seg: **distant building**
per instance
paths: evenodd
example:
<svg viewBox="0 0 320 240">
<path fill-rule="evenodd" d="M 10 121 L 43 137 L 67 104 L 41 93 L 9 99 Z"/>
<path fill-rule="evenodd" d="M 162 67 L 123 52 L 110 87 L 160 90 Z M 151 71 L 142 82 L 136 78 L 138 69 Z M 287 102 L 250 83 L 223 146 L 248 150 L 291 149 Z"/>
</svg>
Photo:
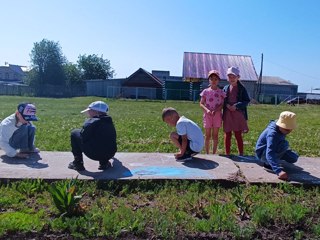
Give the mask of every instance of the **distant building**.
<svg viewBox="0 0 320 240">
<path fill-rule="evenodd" d="M 260 86 L 259 95 L 259 99 L 258 99 L 260 103 L 273 103 L 277 104 L 281 102 L 285 101 L 297 95 L 298 87 L 298 86 L 294 84 L 287 80 L 285 80 L 279 77 L 269 76 L 262 76 L 262 78 L 261 85 L 257 87 L 259 88 Z"/>
<path fill-rule="evenodd" d="M 171 76 L 169 71 L 153 70 L 152 71 L 152 75 L 156 76 L 158 79 L 162 81 L 164 90 L 164 96 L 162 96 L 166 99 L 175 100 L 198 100 L 201 88 L 201 82 L 196 82 L 192 83 L 184 81 L 183 77 L 181 76 Z"/>
<path fill-rule="evenodd" d="M 285 80 L 279 77 L 269 76 L 264 76 L 262 77 L 261 88 L 261 93 L 266 95 L 270 94 L 289 95 L 297 95 L 298 89 L 298 85 L 296 85 L 287 80 Z"/>
<path fill-rule="evenodd" d="M 8 66 L 0 66 L 0 84 L 22 84 L 23 82 L 23 80 L 26 75 L 26 67 L 22 66 L 9 64 Z"/>
<path fill-rule="evenodd" d="M 154 99 L 162 99 L 163 91 L 163 82 L 157 78 L 157 77 L 145 70 L 141 68 L 140 67 L 137 71 L 132 74 L 123 82 L 122 87 L 122 96 L 125 97 L 133 98 Z"/>
<path fill-rule="evenodd" d="M 221 80 L 219 84 L 222 87 L 228 84 L 227 79 L 226 73 L 228 68 L 232 66 L 238 67 L 240 71 L 240 78 L 241 82 L 245 85 L 250 96 L 250 97 L 254 97 L 255 89 L 258 78 L 253 62 L 250 56 L 244 55 L 218 54 L 208 53 L 185 52 L 183 60 L 183 77 L 184 81 L 191 82 L 202 82 L 201 87 L 206 88 L 209 84 L 207 77 L 208 72 L 211 70 L 215 70 L 219 71 Z"/>
<path fill-rule="evenodd" d="M 87 95 L 91 95 L 102 96 L 113 98 L 131 98 L 154 99 L 162 99 L 163 95 L 163 82 L 155 76 L 140 67 L 138 70 L 126 78 L 111 79 L 103 80 L 98 79 L 96 80 L 86 80 L 87 91 Z"/>
<path fill-rule="evenodd" d="M 87 95 L 93 95 L 109 97 L 132 98 L 164 99 L 179 100 L 199 100 L 199 94 L 203 89 L 208 87 L 209 83 L 207 76 L 208 72 L 214 69 L 219 71 L 221 79 L 219 85 L 222 87 L 228 84 L 226 72 L 229 66 L 235 66 L 239 68 L 240 72 L 240 80 L 245 86 L 251 98 L 255 98 L 259 86 L 261 102 L 269 103 L 278 102 L 290 96 L 297 95 L 298 86 L 288 81 L 278 77 L 263 76 L 262 81 L 260 86 L 257 85 L 258 81 L 258 77 L 251 56 L 243 55 L 217 54 L 205 53 L 185 52 L 183 58 L 183 71 L 182 76 L 171 76 L 170 71 L 156 70 L 152 70 L 152 74 L 141 67 L 127 78 L 102 80 L 92 80 L 86 81 L 87 87 Z"/>
</svg>

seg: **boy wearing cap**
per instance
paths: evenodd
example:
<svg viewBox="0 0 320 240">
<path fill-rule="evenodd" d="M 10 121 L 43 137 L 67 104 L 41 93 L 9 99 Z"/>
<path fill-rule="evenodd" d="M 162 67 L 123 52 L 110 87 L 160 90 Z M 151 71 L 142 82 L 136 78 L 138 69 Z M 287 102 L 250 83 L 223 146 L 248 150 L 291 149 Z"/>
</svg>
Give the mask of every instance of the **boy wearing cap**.
<svg viewBox="0 0 320 240">
<path fill-rule="evenodd" d="M 208 72 L 208 77 L 210 86 L 202 91 L 200 94 L 201 98 L 200 102 L 200 106 L 203 110 L 203 126 L 205 129 L 205 150 L 208 155 L 210 152 L 210 142 L 212 137 L 213 144 L 213 148 L 212 153 L 216 154 L 218 143 L 218 139 L 219 129 L 222 124 L 222 108 L 226 95 L 224 91 L 218 87 L 220 79 L 220 73 L 216 70 L 212 70 Z"/>
<path fill-rule="evenodd" d="M 299 156 L 298 154 L 290 149 L 288 141 L 285 139 L 287 134 L 289 134 L 292 130 L 296 128 L 296 114 L 289 111 L 285 111 L 280 114 L 278 121 L 271 121 L 265 130 L 260 135 L 257 142 L 255 151 L 256 155 L 259 160 L 263 161 L 265 170 L 275 172 L 273 173 L 277 174 L 279 179 L 286 180 L 288 179 L 288 175 L 280 166 L 280 160 L 284 160 L 290 163 L 293 163 L 297 161 Z"/>
<path fill-rule="evenodd" d="M 0 148 L 4 150 L 5 154 L 9 157 L 28 158 L 30 153 L 38 153 L 39 149 L 34 146 L 36 127 L 30 122 L 39 120 L 36 116 L 36 108 L 33 104 L 29 103 L 20 103 L 17 108 L 17 111 L 13 114 L 4 119 L 0 124 Z"/>
<path fill-rule="evenodd" d="M 107 113 L 109 109 L 108 105 L 102 101 L 95 101 L 90 104 L 87 109 L 80 112 L 85 114 L 89 117 L 84 123 L 82 129 L 76 129 L 72 130 L 71 135 L 71 142 L 72 152 L 74 156 L 74 161 L 69 164 L 68 168 L 73 169 L 79 171 L 83 171 L 85 170 L 83 162 L 83 153 L 90 159 L 99 161 L 100 164 L 98 170 L 104 170 L 112 166 L 109 161 L 115 154 L 117 150 L 116 137 L 116 131 L 111 117 Z"/>
</svg>

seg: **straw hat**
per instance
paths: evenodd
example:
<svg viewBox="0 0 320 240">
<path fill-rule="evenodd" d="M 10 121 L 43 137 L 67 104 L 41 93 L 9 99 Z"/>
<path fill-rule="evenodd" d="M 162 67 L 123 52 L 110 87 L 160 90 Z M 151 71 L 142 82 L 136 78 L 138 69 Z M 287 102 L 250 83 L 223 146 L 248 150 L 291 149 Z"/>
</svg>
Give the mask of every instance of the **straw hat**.
<svg viewBox="0 0 320 240">
<path fill-rule="evenodd" d="M 292 130 L 296 128 L 296 114 L 292 112 L 288 111 L 285 111 L 281 113 L 278 120 L 277 119 L 276 125 L 280 127 L 285 129 Z"/>
</svg>

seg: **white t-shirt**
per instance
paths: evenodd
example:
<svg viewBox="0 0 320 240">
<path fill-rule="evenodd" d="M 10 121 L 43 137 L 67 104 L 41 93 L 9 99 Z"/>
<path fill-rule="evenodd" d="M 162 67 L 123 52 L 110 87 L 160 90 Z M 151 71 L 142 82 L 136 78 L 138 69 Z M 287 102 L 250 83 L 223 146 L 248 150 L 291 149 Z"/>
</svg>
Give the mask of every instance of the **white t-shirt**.
<svg viewBox="0 0 320 240">
<path fill-rule="evenodd" d="M 199 152 L 203 149 L 204 143 L 204 137 L 202 132 L 199 126 L 191 120 L 183 116 L 181 116 L 178 121 L 176 125 L 177 133 L 179 135 L 187 135 L 187 137 L 190 142 L 190 148 L 195 152 Z"/>
</svg>

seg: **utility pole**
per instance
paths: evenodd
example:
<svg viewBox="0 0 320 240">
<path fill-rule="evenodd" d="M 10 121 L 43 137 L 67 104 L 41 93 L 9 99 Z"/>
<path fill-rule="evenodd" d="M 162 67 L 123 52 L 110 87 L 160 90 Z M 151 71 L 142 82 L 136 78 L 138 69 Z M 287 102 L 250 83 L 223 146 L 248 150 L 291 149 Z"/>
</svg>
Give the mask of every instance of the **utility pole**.
<svg viewBox="0 0 320 240">
<path fill-rule="evenodd" d="M 259 99 L 261 92 L 262 77 L 263 71 L 263 52 L 261 55 L 261 65 L 259 77 L 257 82 L 257 86 L 255 96 L 256 94 L 256 100 L 259 101 Z"/>
</svg>

